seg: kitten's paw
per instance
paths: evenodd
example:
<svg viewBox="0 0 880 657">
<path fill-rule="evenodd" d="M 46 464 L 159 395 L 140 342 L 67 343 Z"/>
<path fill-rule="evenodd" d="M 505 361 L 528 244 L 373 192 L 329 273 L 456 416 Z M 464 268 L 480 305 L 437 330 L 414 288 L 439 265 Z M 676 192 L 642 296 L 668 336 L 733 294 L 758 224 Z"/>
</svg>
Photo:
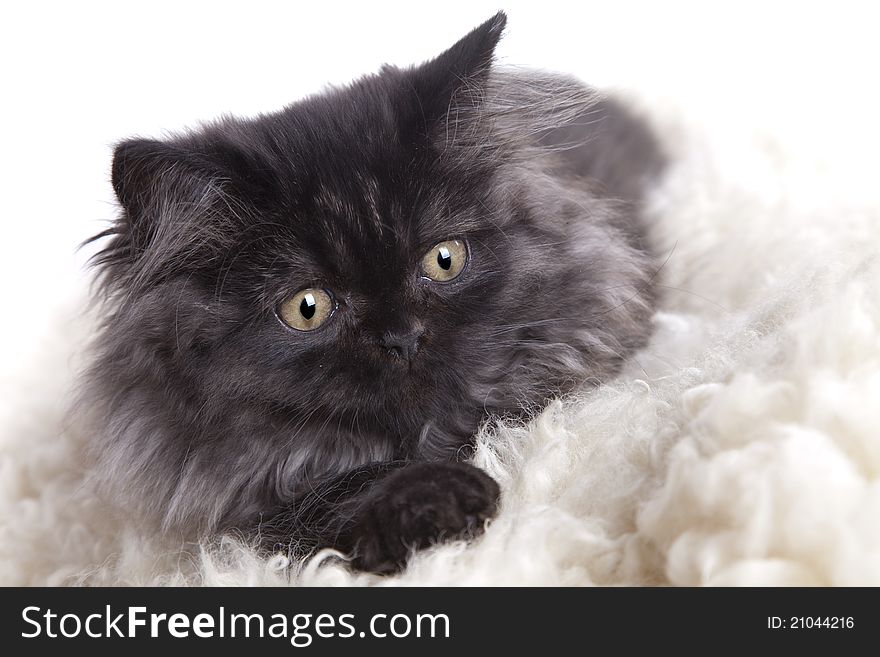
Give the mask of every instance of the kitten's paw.
<svg viewBox="0 0 880 657">
<path fill-rule="evenodd" d="M 354 546 L 353 565 L 359 569 L 379 573 L 394 573 L 404 566 L 410 552 L 442 541 L 473 537 L 482 532 L 485 521 L 495 515 L 500 492 L 497 482 L 477 468 L 464 463 L 413 463 L 391 474 L 379 482 L 369 494 L 357 517 L 353 532 Z"/>
</svg>

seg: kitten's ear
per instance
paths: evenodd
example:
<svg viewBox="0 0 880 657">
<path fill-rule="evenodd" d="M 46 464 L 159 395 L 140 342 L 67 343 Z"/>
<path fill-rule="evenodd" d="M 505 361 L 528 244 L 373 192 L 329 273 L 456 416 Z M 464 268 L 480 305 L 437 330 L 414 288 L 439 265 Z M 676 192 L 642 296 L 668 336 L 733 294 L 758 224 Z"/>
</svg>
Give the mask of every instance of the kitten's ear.
<svg viewBox="0 0 880 657">
<path fill-rule="evenodd" d="M 115 149 L 112 166 L 112 185 L 123 211 L 112 228 L 99 236 L 114 235 L 112 242 L 95 257 L 95 263 L 119 268 L 141 281 L 172 276 L 182 264 L 195 265 L 209 261 L 232 233 L 233 227 L 228 212 L 230 197 L 227 190 L 229 178 L 220 165 L 204 155 L 177 144 L 143 139 L 133 139 L 118 144 Z"/>
<path fill-rule="evenodd" d="M 187 202 L 203 195 L 206 187 L 217 174 L 205 160 L 174 145 L 154 140 L 133 139 L 117 144 L 114 153 L 112 167 L 112 184 L 117 197 L 131 221 L 149 220 L 148 215 L 162 203 L 172 200 Z"/>
<path fill-rule="evenodd" d="M 495 49 L 501 37 L 507 21 L 506 13 L 501 11 L 473 30 L 436 58 L 416 67 L 412 72 L 412 83 L 421 100 L 422 108 L 426 115 L 436 118 L 445 114 L 455 94 L 460 90 L 476 91 L 482 87 L 487 79 L 492 63 Z"/>
<path fill-rule="evenodd" d="M 146 251 L 159 236 L 172 237 L 194 221 L 201 223 L 209 216 L 217 215 L 214 211 L 224 195 L 224 184 L 230 179 L 215 162 L 198 153 L 172 143 L 141 139 L 131 139 L 118 144 L 115 149 L 112 166 L 112 184 L 117 197 L 125 212 L 118 222 L 115 231 L 126 236 L 134 255 Z"/>
</svg>

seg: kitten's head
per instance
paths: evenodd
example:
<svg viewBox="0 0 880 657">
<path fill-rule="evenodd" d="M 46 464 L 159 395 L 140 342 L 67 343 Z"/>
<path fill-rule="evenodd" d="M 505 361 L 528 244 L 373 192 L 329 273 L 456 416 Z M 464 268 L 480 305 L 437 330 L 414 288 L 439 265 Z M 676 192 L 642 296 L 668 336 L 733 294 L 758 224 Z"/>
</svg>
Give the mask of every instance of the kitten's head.
<svg viewBox="0 0 880 657">
<path fill-rule="evenodd" d="M 185 434 L 189 445 L 222 441 L 260 443 L 260 418 L 295 451 L 298 441 L 359 454 L 335 459 L 338 464 L 418 453 L 431 456 L 459 448 L 487 412 L 514 413 L 586 379 L 606 377 L 646 334 L 647 262 L 607 220 L 613 210 L 551 172 L 550 155 L 536 148 L 535 136 L 585 110 L 591 92 L 571 81 L 550 77 L 496 74 L 492 55 L 506 21 L 499 13 L 431 62 L 410 69 L 386 68 L 351 85 L 300 101 L 277 113 L 248 120 L 227 119 L 167 141 L 131 140 L 116 147 L 112 181 L 123 210 L 98 258 L 112 307 L 103 336 L 99 375 L 108 394 L 131 399 Z"/>
</svg>

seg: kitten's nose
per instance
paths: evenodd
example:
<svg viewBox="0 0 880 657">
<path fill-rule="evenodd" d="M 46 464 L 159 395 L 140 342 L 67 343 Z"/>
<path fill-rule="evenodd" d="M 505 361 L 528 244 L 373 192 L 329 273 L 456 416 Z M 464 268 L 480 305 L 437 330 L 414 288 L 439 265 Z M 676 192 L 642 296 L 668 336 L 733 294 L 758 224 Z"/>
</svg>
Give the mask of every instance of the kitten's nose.
<svg viewBox="0 0 880 657">
<path fill-rule="evenodd" d="M 390 355 L 410 362 L 419 349 L 420 340 L 424 332 L 424 328 L 419 325 L 402 330 L 394 331 L 385 333 L 380 340 L 381 346 L 387 350 Z"/>
</svg>

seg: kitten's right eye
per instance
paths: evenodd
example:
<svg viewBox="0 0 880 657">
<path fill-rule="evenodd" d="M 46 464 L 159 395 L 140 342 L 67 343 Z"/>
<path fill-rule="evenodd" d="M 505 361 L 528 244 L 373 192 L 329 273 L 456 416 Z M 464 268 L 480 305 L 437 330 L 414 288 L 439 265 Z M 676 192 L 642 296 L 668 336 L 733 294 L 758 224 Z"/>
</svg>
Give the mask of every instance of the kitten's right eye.
<svg viewBox="0 0 880 657">
<path fill-rule="evenodd" d="M 311 331 L 317 329 L 329 319 L 336 307 L 336 303 L 330 293 L 326 290 L 314 288 L 308 288 L 300 291 L 279 304 L 276 313 L 279 319 L 290 328 L 302 331 Z"/>
</svg>

